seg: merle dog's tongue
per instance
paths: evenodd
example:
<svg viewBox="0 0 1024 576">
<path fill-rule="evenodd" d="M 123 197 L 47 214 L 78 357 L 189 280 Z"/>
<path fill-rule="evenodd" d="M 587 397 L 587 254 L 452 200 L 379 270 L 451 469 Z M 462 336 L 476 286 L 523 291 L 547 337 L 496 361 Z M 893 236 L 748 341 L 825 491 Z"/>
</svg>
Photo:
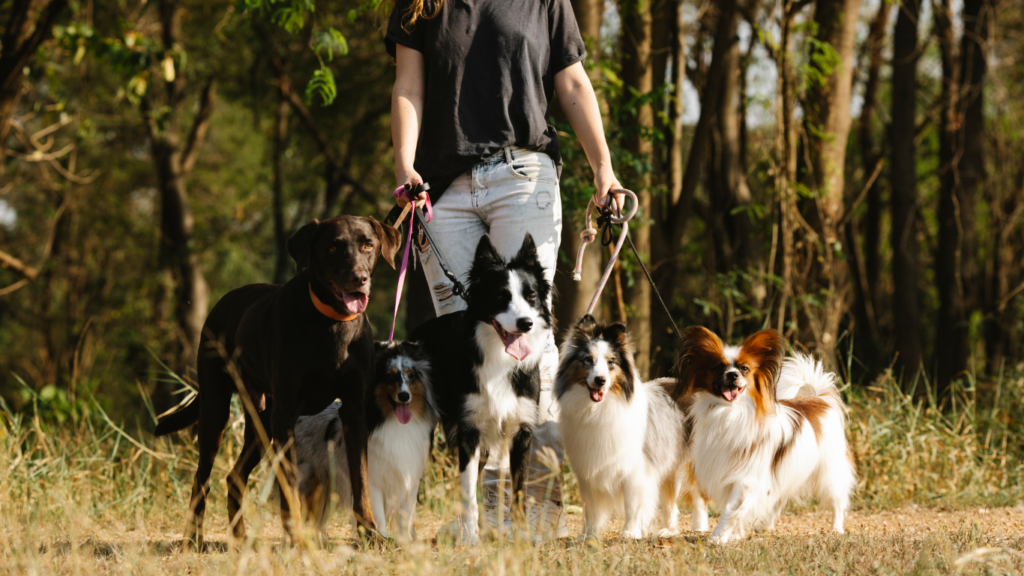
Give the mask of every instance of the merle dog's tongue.
<svg viewBox="0 0 1024 576">
<path fill-rule="evenodd" d="M 408 404 L 399 404 L 395 406 L 395 412 L 396 416 L 401 424 L 407 424 L 411 419 L 412 414 Z"/>
<path fill-rule="evenodd" d="M 505 351 L 520 362 L 532 353 L 532 349 L 528 341 L 528 333 L 512 334 L 502 329 L 495 320 L 492 324 L 505 346 Z"/>
<path fill-rule="evenodd" d="M 359 314 L 365 311 L 368 302 L 368 298 L 366 294 L 357 292 L 356 292 L 342 294 L 343 301 L 347 310 L 352 314 Z"/>
</svg>

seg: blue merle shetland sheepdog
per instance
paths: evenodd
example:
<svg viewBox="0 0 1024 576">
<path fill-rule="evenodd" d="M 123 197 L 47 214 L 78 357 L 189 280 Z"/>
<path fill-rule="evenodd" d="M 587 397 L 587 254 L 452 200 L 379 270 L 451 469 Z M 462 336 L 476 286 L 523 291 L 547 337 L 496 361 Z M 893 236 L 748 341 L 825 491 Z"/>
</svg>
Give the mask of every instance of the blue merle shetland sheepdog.
<svg viewBox="0 0 1024 576">
<path fill-rule="evenodd" d="M 536 425 L 540 387 L 540 357 L 551 333 L 552 321 L 549 306 L 550 285 L 545 277 L 533 238 L 527 233 L 518 252 L 509 262 L 499 254 L 486 235 L 480 239 L 470 271 L 466 310 L 453 313 L 426 322 L 413 332 L 412 338 L 422 343 L 431 358 L 433 380 L 439 384 L 435 391 L 448 446 L 458 449 L 462 507 L 456 543 L 475 545 L 479 542 L 479 514 L 476 496 L 480 466 L 490 452 L 509 453 L 513 491 L 518 503 L 524 489 L 532 440 L 532 428 Z"/>
<path fill-rule="evenodd" d="M 566 456 L 578 481 L 584 509 L 585 525 L 581 538 L 600 538 L 601 531 L 614 512 L 624 512 L 625 522 L 621 535 L 624 539 L 637 539 L 654 534 L 665 537 L 679 533 L 678 504 L 680 497 L 689 492 L 694 505 L 693 520 L 695 530 L 707 530 L 707 514 L 704 501 L 693 488 L 689 471 L 690 457 L 685 435 L 686 414 L 670 394 L 676 384 L 675 378 L 641 382 L 635 369 L 633 347 L 624 324 L 603 325 L 587 314 L 576 324 L 562 346 L 554 390 L 559 403 L 559 428 Z M 660 531 L 655 531 L 660 504 Z"/>
<path fill-rule="evenodd" d="M 369 432 L 368 447 L 368 477 L 372 511 L 377 528 L 384 537 L 388 536 L 388 521 L 393 520 L 397 528 L 395 535 L 398 541 L 409 541 L 415 538 L 413 519 L 419 484 L 427 463 L 433 433 L 438 416 L 431 385 L 431 365 L 420 345 L 413 342 L 376 342 L 376 379 L 365 404 Z M 299 488 L 308 516 L 322 526 L 326 516 L 332 487 L 341 508 L 351 509 L 352 499 L 342 425 L 338 412 L 341 403 L 336 402 L 317 415 L 299 418 L 294 429 L 298 468 Z"/>
</svg>

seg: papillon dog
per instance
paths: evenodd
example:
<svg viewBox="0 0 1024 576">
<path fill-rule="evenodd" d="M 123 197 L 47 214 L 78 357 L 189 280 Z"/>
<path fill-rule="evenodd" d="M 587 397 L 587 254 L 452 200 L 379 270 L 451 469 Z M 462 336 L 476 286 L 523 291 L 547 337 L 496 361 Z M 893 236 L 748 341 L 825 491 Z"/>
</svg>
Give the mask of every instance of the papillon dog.
<svg viewBox="0 0 1024 576">
<path fill-rule="evenodd" d="M 687 491 L 694 496 L 694 528 L 706 530 L 706 511 L 703 502 L 688 480 L 689 453 L 684 438 L 685 414 L 671 396 L 676 380 L 666 378 L 649 382 L 640 382 L 634 363 L 634 350 L 625 326 L 621 324 L 601 325 L 587 314 L 574 327 L 562 346 L 555 390 L 560 409 L 558 424 L 566 456 L 578 481 L 586 522 L 580 539 L 600 538 L 601 530 L 615 511 L 624 511 L 625 523 L 621 536 L 625 539 L 637 539 L 653 534 L 657 521 L 657 510 L 660 503 L 660 537 L 671 536 L 679 533 L 678 501 Z"/>
<path fill-rule="evenodd" d="M 819 362 L 801 353 L 784 359 L 784 344 L 774 330 L 762 330 L 747 338 L 740 346 L 725 346 L 716 334 L 702 327 L 691 327 L 684 331 L 675 366 L 677 385 L 675 395 L 688 415 L 687 429 L 692 461 L 692 474 L 701 492 L 722 505 L 720 518 L 710 540 L 722 544 L 745 536 L 750 530 L 771 530 L 788 501 L 810 494 L 833 507 L 832 531 L 842 534 L 844 518 L 856 480 L 853 459 L 846 440 L 846 408 L 834 383 L 835 374 L 826 373 Z"/>
<path fill-rule="evenodd" d="M 445 383 L 436 389 L 447 445 L 458 450 L 462 508 L 455 537 L 457 543 L 474 545 L 479 542 L 479 512 L 477 497 L 480 465 L 489 455 L 509 455 L 513 492 L 517 505 L 522 503 L 540 395 L 540 354 L 551 336 L 550 285 L 544 273 L 533 238 L 527 232 L 518 252 L 506 261 L 486 235 L 480 239 L 470 271 L 466 309 L 429 320 L 413 331 L 412 338 L 421 342 L 431 358 L 435 381 Z"/>
<path fill-rule="evenodd" d="M 420 482 L 427 463 L 433 433 L 438 416 L 431 385 L 430 364 L 420 345 L 412 342 L 377 342 L 376 347 L 376 379 L 365 405 L 369 432 L 367 457 L 370 498 L 375 523 L 382 536 L 388 537 L 388 520 L 395 520 L 397 541 L 414 540 L 413 516 Z M 295 427 L 295 443 L 298 467 L 299 491 L 309 518 L 322 527 L 333 494 L 339 507 L 350 510 L 352 500 L 342 423 L 338 414 L 340 403 L 336 402 L 317 415 L 299 418 Z"/>
</svg>

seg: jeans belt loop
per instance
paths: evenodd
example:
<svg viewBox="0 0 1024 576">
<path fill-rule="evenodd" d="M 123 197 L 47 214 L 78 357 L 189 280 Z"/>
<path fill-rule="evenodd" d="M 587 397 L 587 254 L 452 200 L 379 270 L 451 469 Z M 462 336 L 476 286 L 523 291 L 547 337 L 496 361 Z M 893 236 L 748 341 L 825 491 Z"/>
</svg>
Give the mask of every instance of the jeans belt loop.
<svg viewBox="0 0 1024 576">
<path fill-rule="evenodd" d="M 501 150 L 503 150 L 506 162 L 511 167 L 513 163 L 513 160 L 511 146 L 506 146 Z"/>
</svg>

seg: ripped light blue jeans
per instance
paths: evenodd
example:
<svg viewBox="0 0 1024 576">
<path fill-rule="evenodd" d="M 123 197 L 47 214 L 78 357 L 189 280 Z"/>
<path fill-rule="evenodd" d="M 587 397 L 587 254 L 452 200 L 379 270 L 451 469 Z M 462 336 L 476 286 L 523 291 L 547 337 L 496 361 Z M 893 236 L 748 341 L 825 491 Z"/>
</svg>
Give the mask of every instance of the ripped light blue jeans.
<svg viewBox="0 0 1024 576">
<path fill-rule="evenodd" d="M 537 245 L 539 259 L 548 281 L 553 283 L 562 226 L 561 203 L 557 171 L 552 159 L 546 154 L 510 146 L 478 164 L 455 180 L 433 207 L 433 220 L 427 226 L 449 269 L 466 286 L 479 239 L 486 233 L 500 254 L 508 260 L 517 253 L 528 231 Z M 552 403 L 552 386 L 558 362 L 558 351 L 552 336 L 544 351 L 541 363 L 541 396 L 538 426 L 534 440 L 527 497 L 533 497 L 535 509 L 528 515 L 533 529 L 540 533 L 557 532 L 561 513 L 560 473 L 552 473 L 552 456 L 560 469 L 563 453 L 557 429 L 557 406 Z M 510 496 L 508 455 L 492 455 L 484 469 L 482 523 L 486 519 L 495 529 L 498 516 L 508 519 Z M 438 316 L 465 309 L 466 303 L 452 292 L 452 283 L 444 274 L 434 255 L 421 236 L 419 254 L 431 292 L 435 310 Z M 504 493 L 505 504 L 498 510 L 498 493 Z M 555 475 L 559 481 L 550 481 Z"/>
</svg>

